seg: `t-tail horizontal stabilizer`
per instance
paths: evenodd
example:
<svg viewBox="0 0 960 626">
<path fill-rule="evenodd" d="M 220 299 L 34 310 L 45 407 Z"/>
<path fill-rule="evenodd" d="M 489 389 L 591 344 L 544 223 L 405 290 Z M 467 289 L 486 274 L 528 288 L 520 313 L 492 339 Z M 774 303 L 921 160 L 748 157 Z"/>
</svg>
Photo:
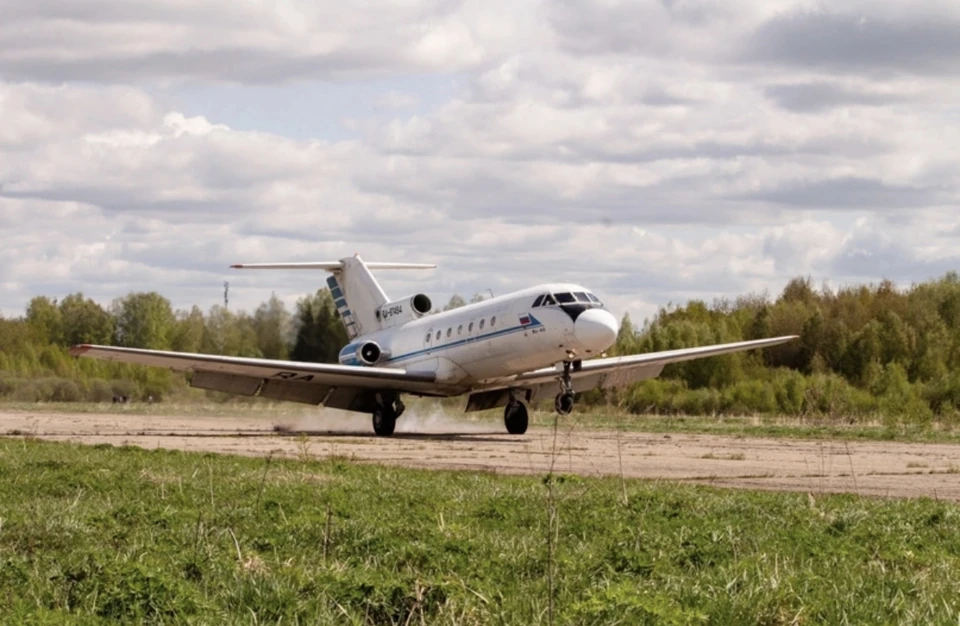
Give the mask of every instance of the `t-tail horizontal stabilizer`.
<svg viewBox="0 0 960 626">
<path fill-rule="evenodd" d="M 366 263 L 356 255 L 333 262 L 306 262 L 235 264 L 230 267 L 238 269 L 315 270 L 326 270 L 334 275 L 326 279 L 339 314 L 351 340 L 366 333 L 374 332 L 380 328 L 380 321 L 376 315 L 377 310 L 389 300 L 369 270 L 406 269 L 433 269 L 437 265 L 429 264 L 377 262 Z"/>
<path fill-rule="evenodd" d="M 281 269 L 285 270 L 294 269 L 337 271 L 344 268 L 343 261 L 333 262 L 309 262 L 275 263 L 235 264 L 229 266 L 234 269 Z M 438 266 L 434 264 L 404 263 L 374 262 L 364 263 L 369 270 L 385 270 L 392 269 L 396 270 L 415 269 L 434 269 Z"/>
</svg>

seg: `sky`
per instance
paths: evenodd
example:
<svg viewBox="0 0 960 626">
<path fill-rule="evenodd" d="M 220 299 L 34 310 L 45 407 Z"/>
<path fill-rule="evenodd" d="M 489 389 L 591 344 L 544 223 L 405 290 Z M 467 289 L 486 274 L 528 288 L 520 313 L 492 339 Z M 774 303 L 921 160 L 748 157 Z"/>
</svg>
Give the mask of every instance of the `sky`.
<svg viewBox="0 0 960 626">
<path fill-rule="evenodd" d="M 275 293 L 289 303 L 323 285 L 324 275 L 301 272 L 237 272 L 232 262 L 330 261 L 357 253 L 367 260 L 437 263 L 431 272 L 381 272 L 378 278 L 393 299 L 424 291 L 440 306 L 453 294 L 502 293 L 544 281 L 587 284 L 615 311 L 642 320 L 664 305 L 781 290 L 796 275 L 834 287 L 889 279 L 904 287 L 960 267 L 960 3 L 950 0 L 553 0 L 415 0 L 340 2 L 316 0 L 0 0 L 0 314 L 21 315 L 30 297 L 81 292 L 106 305 L 131 291 L 159 291 L 178 308 L 219 304 L 230 281 L 230 308 L 251 310 Z"/>
</svg>

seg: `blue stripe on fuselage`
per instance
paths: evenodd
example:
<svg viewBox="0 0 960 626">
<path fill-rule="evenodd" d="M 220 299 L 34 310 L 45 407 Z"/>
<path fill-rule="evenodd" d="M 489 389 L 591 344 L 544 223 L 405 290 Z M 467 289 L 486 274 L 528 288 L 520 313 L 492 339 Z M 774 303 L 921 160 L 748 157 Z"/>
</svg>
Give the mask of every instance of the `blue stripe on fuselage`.
<svg viewBox="0 0 960 626">
<path fill-rule="evenodd" d="M 438 352 L 462 345 L 514 333 L 543 325 L 538 319 L 534 324 L 516 326 L 482 335 L 475 338 L 468 338 L 449 343 L 441 346 L 434 346 L 405 354 L 389 358 L 385 362 L 392 363 L 433 352 Z"/>
<path fill-rule="evenodd" d="M 383 363 L 394 363 L 432 352 L 438 352 L 463 345 L 531 329 L 543 326 L 542 322 L 531 316 L 532 324 L 520 325 L 492 332 L 473 338 L 467 338 L 455 341 L 448 344 L 418 350 L 386 359 Z M 348 361 L 340 360 L 346 358 L 348 354 L 355 354 L 356 349 L 364 342 L 352 342 L 340 350 L 339 357 L 340 363 L 344 365 L 362 365 L 354 356 Z"/>
</svg>

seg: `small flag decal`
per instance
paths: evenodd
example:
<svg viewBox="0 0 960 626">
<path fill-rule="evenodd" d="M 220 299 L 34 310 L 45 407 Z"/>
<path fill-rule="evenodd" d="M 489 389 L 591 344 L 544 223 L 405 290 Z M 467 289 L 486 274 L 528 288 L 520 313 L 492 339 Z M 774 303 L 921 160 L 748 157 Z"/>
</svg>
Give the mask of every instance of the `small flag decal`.
<svg viewBox="0 0 960 626">
<path fill-rule="evenodd" d="M 530 316 L 527 314 L 525 314 L 520 316 L 519 320 L 521 325 L 526 326 L 530 324 L 531 322 Z"/>
</svg>

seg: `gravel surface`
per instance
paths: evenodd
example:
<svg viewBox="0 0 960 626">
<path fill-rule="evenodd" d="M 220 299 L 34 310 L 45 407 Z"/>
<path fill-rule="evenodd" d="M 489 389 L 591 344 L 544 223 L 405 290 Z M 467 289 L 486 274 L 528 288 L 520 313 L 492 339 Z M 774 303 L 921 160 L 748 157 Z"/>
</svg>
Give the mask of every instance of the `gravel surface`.
<svg viewBox="0 0 960 626">
<path fill-rule="evenodd" d="M 333 455 L 360 461 L 423 468 L 519 473 L 542 473 L 550 470 L 592 476 L 610 475 L 689 482 L 735 488 L 806 491 L 813 493 L 842 492 L 895 497 L 930 497 L 960 501 L 960 445 L 883 442 L 855 442 L 627 432 L 584 430 L 561 421 L 555 437 L 551 430 L 533 429 L 523 436 L 509 436 L 498 425 L 463 421 L 441 415 L 405 415 L 398 423 L 398 434 L 390 438 L 375 438 L 367 416 L 319 410 L 316 416 L 276 424 L 267 413 L 262 417 L 196 417 L 116 414 L 0 412 L 0 434 L 88 444 L 104 443 L 244 455 L 324 458 Z"/>
</svg>

